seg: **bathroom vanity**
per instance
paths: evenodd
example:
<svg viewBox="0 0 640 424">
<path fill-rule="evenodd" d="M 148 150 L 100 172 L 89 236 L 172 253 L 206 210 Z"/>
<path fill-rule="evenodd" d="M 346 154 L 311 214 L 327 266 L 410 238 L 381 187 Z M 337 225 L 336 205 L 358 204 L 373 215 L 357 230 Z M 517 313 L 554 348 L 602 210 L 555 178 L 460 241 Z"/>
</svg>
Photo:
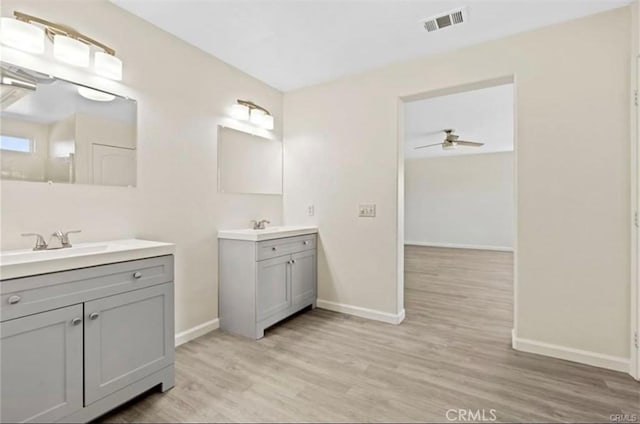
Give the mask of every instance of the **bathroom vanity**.
<svg viewBox="0 0 640 424">
<path fill-rule="evenodd" d="M 163 392 L 174 386 L 174 329 L 173 244 L 137 240 L 123 240 L 113 242 L 81 244 L 68 249 L 37 252 L 25 251 L 2 252 L 0 269 L 0 333 L 1 375 L 0 394 L 2 422 L 88 422 L 149 389 L 159 385 Z"/>
<path fill-rule="evenodd" d="M 316 286 L 317 282 L 317 227 L 272 227 L 265 229 L 247 229 L 222 231 L 218 232 L 219 244 L 219 308 L 220 326 L 222 330 L 254 339 L 261 339 L 264 335 L 264 330 L 281 320 L 309 306 L 315 307 L 317 292 Z"/>
</svg>

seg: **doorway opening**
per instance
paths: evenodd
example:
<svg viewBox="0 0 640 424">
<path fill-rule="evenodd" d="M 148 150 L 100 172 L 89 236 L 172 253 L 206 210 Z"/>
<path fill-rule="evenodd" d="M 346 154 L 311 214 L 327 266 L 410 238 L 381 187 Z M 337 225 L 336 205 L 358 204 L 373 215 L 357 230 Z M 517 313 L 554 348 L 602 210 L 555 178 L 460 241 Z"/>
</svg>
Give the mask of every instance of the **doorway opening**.
<svg viewBox="0 0 640 424">
<path fill-rule="evenodd" d="M 399 277 L 402 292 L 397 295 L 405 306 L 407 318 L 424 316 L 430 318 L 424 323 L 433 327 L 434 337 L 449 335 L 454 331 L 461 332 L 460 337 L 479 337 L 485 342 L 510 343 L 517 315 L 515 271 L 517 262 L 516 248 L 517 242 L 515 106 L 514 77 L 510 76 L 492 80 L 428 92 L 402 99 L 400 117 L 398 227 Z"/>
</svg>

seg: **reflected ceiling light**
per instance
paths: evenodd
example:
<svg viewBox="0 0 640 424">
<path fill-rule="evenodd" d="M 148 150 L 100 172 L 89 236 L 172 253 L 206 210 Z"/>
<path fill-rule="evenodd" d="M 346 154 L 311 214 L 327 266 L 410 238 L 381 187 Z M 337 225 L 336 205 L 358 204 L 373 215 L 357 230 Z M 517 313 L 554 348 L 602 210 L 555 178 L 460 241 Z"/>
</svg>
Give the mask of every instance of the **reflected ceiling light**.
<svg viewBox="0 0 640 424">
<path fill-rule="evenodd" d="M 231 107 L 231 116 L 237 120 L 248 121 L 257 126 L 265 129 L 272 130 L 274 127 L 274 118 L 268 110 L 250 101 L 242 100 L 238 99 L 236 104 Z"/>
<path fill-rule="evenodd" d="M 53 53 L 55 58 L 66 63 L 76 66 L 86 67 L 89 66 L 90 56 L 90 49 L 89 45 L 71 37 L 59 34 L 53 36 Z"/>
<path fill-rule="evenodd" d="M 122 61 L 118 58 L 113 55 L 103 52 L 97 51 L 94 56 L 94 68 L 97 74 L 114 80 L 122 80 Z"/>
<path fill-rule="evenodd" d="M 56 59 L 77 66 L 89 67 L 92 48 L 98 49 L 94 57 L 94 69 L 98 75 L 115 80 L 122 80 L 122 61 L 115 56 L 115 50 L 100 42 L 79 32 L 73 28 L 20 12 L 14 11 L 15 19 L 7 18 L 2 18 L 0 29 L 3 44 L 34 53 L 44 53 L 44 34 L 53 42 L 53 54 Z"/>
<path fill-rule="evenodd" d="M 44 30 L 28 23 L 7 17 L 0 18 L 0 40 L 4 45 L 28 52 L 33 53 L 43 53 L 45 48 Z"/>
<path fill-rule="evenodd" d="M 108 102 L 114 100 L 116 96 L 112 94 L 93 89 L 86 87 L 81 86 L 77 88 L 78 93 L 83 97 L 90 100 L 102 102 Z"/>
</svg>

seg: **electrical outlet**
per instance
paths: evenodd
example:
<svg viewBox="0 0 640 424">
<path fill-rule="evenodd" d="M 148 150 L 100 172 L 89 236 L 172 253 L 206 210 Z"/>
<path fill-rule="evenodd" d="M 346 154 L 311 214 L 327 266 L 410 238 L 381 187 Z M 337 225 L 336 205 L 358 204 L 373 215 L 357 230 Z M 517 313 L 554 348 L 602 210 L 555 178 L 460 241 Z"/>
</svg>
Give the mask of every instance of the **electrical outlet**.
<svg viewBox="0 0 640 424">
<path fill-rule="evenodd" d="M 359 207 L 359 217 L 375 217 L 376 215 L 376 205 L 374 204 L 360 204 Z"/>
<path fill-rule="evenodd" d="M 310 216 L 314 216 L 315 212 L 315 208 L 313 204 L 312 204 L 307 207 L 307 215 Z"/>
</svg>

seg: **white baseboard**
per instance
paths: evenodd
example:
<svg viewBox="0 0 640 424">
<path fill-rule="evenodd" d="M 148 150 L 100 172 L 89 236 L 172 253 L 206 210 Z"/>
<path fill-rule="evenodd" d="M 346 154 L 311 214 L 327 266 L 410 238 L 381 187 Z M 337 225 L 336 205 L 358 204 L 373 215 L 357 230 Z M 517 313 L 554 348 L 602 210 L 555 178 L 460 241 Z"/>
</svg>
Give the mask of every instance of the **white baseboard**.
<svg viewBox="0 0 640 424">
<path fill-rule="evenodd" d="M 343 313 L 360 317 L 392 324 L 399 324 L 405 319 L 405 312 L 404 308 L 399 314 L 393 314 L 376 310 L 350 305 L 344 304 L 318 299 L 317 302 L 317 308 L 326 309 L 331 311 Z"/>
<path fill-rule="evenodd" d="M 175 334 L 175 347 L 179 346 L 203 335 L 211 331 L 215 330 L 219 328 L 219 319 L 217 318 L 201 324 L 179 333 Z"/>
<path fill-rule="evenodd" d="M 628 373 L 630 369 L 630 360 L 627 358 L 614 356 L 588 351 L 542 342 L 526 339 L 518 338 L 512 329 L 512 347 L 516 350 L 524 352 L 538 354 L 588 365 Z"/>
<path fill-rule="evenodd" d="M 464 244 L 448 243 L 430 242 L 412 241 L 405 241 L 404 244 L 407 245 L 423 246 L 432 247 L 452 248 L 465 249 L 486 250 L 497 251 L 512 252 L 515 250 L 511 247 L 503 246 L 481 245 Z"/>
</svg>

